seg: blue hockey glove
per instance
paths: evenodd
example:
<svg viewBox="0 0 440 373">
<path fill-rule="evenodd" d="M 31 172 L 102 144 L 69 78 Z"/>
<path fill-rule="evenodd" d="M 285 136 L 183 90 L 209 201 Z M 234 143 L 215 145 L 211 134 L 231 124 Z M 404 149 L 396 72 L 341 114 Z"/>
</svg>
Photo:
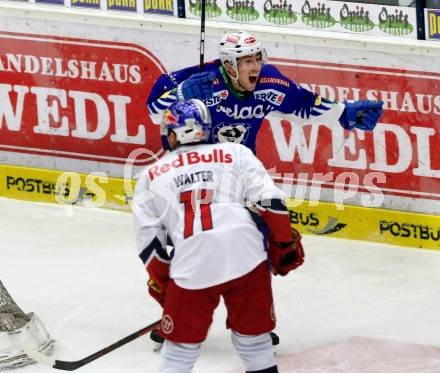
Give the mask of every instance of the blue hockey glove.
<svg viewBox="0 0 440 373">
<path fill-rule="evenodd" d="M 205 100 L 213 97 L 213 82 L 215 78 L 214 73 L 210 72 L 202 72 L 204 73 L 193 74 L 189 78 L 178 85 L 177 90 L 177 95 L 179 100 L 196 99 Z"/>
<path fill-rule="evenodd" d="M 309 118 L 314 107 L 317 99 L 318 97 L 317 95 L 311 92 L 305 90 L 301 90 L 303 91 L 300 91 L 300 99 L 298 99 L 295 103 L 296 107 L 294 108 L 293 113 L 303 119 L 307 119 Z"/>
<path fill-rule="evenodd" d="M 370 131 L 374 129 L 377 123 L 383 112 L 382 107 L 384 102 L 380 101 L 376 101 L 362 100 L 361 101 L 345 102 L 345 108 L 339 120 L 340 123 L 343 128 L 349 130 L 356 128 L 363 130 Z"/>
</svg>

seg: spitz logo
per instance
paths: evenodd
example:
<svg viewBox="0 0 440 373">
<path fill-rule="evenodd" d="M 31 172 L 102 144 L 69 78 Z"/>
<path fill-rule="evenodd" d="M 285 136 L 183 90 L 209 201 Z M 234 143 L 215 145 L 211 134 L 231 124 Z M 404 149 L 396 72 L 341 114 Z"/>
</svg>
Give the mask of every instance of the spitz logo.
<svg viewBox="0 0 440 373">
<path fill-rule="evenodd" d="M 268 89 L 266 90 L 262 90 L 256 91 L 254 92 L 254 96 L 255 98 L 263 101 L 267 101 L 277 106 L 280 106 L 283 101 L 285 97 L 285 94 L 279 91 L 272 89 Z"/>
</svg>

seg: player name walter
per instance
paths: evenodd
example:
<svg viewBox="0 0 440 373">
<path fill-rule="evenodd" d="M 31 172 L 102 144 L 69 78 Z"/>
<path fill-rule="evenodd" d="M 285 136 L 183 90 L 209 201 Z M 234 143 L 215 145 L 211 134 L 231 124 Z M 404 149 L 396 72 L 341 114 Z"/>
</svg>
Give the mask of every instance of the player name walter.
<svg viewBox="0 0 440 373">
<path fill-rule="evenodd" d="M 232 163 L 233 159 L 232 154 L 224 152 L 224 149 L 214 149 L 209 152 L 202 153 L 195 151 L 190 151 L 183 154 L 179 154 L 176 158 L 169 162 L 162 162 L 148 169 L 148 175 L 151 181 L 152 181 L 157 177 L 168 172 L 172 169 L 176 169 L 182 167 L 186 165 L 191 165 L 201 163 L 226 163 L 224 164 Z"/>
</svg>

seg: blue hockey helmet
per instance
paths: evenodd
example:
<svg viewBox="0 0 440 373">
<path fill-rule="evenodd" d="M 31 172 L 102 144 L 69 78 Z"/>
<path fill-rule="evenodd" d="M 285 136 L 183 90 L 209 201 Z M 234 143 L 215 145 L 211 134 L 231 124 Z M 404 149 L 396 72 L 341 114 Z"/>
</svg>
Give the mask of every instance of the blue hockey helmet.
<svg viewBox="0 0 440 373">
<path fill-rule="evenodd" d="M 192 143 L 201 143 L 208 140 L 212 123 L 209 110 L 203 102 L 197 99 L 190 99 L 188 100 L 178 101 L 172 104 L 164 113 L 161 125 L 161 136 L 163 148 L 168 150 L 172 149 L 168 141 L 168 136 L 171 131 L 175 133 L 177 142 L 181 145 Z"/>
</svg>

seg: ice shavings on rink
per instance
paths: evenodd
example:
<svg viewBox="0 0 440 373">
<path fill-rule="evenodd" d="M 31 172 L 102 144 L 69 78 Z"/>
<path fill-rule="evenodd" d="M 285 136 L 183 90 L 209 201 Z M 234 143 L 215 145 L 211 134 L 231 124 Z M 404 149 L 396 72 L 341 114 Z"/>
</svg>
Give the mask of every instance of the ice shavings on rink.
<svg viewBox="0 0 440 373">
<path fill-rule="evenodd" d="M 306 264 L 285 278 L 274 278 L 274 291 L 278 323 L 277 332 L 282 340 L 276 351 L 281 373 L 440 373 L 440 252 L 417 249 L 406 249 L 371 243 L 310 236 L 305 236 L 303 241 L 306 253 Z M 52 356 L 65 360 L 78 360 L 143 327 L 160 317 L 160 308 L 146 294 L 146 275 L 136 254 L 132 221 L 129 213 L 79 207 L 67 208 L 56 205 L 25 202 L 0 198 L 0 278 L 25 312 L 36 312 L 56 341 Z M 79 369 L 83 373 L 144 373 L 158 371 L 159 356 L 146 336 L 141 338 Z M 239 359 L 234 353 L 225 324 L 225 309 L 221 305 L 215 315 L 215 320 L 194 371 L 198 373 L 224 373 L 241 372 Z M 50 368 L 33 365 L 21 369 L 26 373 L 49 372 Z"/>
</svg>

